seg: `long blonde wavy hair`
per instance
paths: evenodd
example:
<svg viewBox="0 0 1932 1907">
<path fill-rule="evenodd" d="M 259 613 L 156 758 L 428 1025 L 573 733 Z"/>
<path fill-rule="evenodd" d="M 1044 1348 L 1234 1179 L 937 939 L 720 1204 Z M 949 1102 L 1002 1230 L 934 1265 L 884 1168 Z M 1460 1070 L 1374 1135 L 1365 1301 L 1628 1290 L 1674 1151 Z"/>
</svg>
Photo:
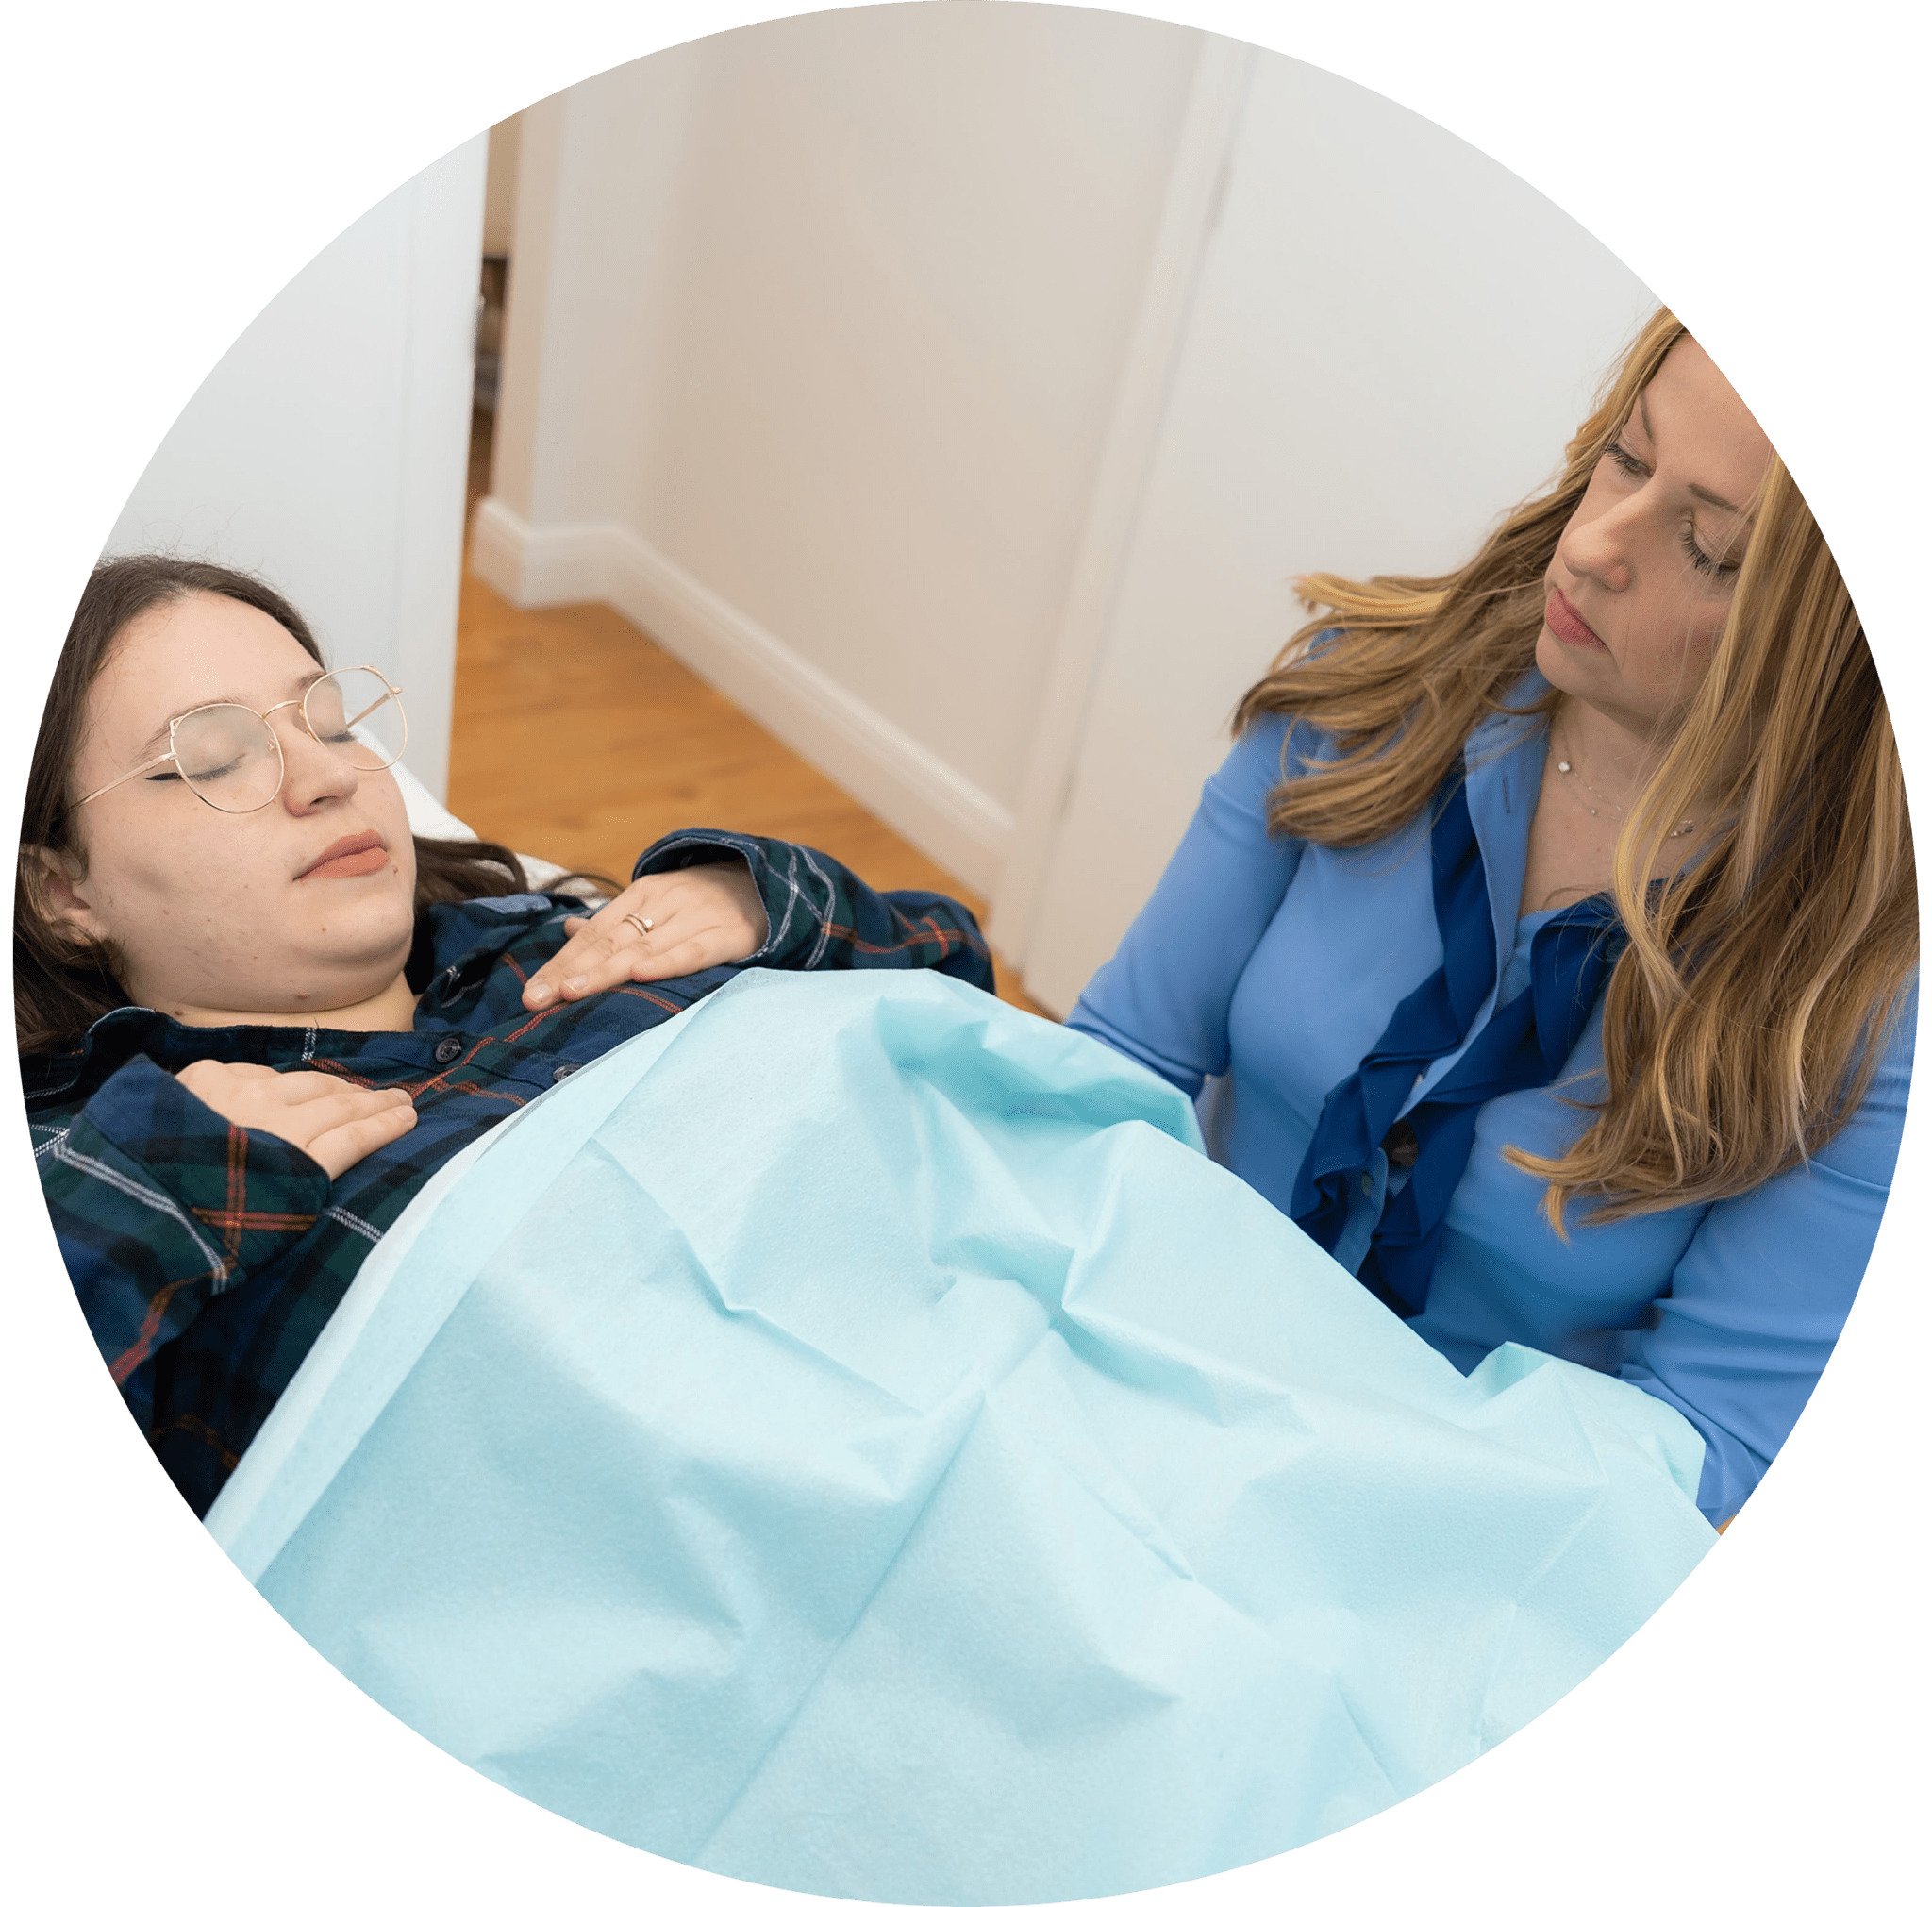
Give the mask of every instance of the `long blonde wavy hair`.
<svg viewBox="0 0 1932 1907">
<path fill-rule="evenodd" d="M 1570 1199 L 1588 1200 L 1587 1223 L 1740 1195 L 1810 1155 L 1851 1116 L 1902 1005 L 1919 956 L 1914 861 L 1901 767 L 1884 696 L 1855 606 L 1807 505 L 1775 457 L 1760 490 L 1728 618 L 1703 682 L 1657 739 L 1656 766 L 1626 816 L 1615 851 L 1611 892 L 1628 939 L 1605 992 L 1602 1087 L 1591 1124 L 1560 1158 L 1505 1154 L 1547 1182 L 1542 1210 L 1560 1235 Z M 1560 478 L 1506 518 L 1464 568 L 1444 577 L 1298 577 L 1311 619 L 1239 705 L 1236 732 L 1272 712 L 1308 722 L 1335 739 L 1336 757 L 1278 786 L 1271 799 L 1270 828 L 1314 843 L 1364 845 L 1408 825 L 1459 764 L 1469 734 L 1534 664 L 1550 560 L 1596 465 L 1686 326 L 1661 309 L 1644 326 L 1569 447 Z M 1709 812 L 1706 850 L 1676 878 L 1659 878 L 1677 820 L 1694 805 Z"/>
</svg>

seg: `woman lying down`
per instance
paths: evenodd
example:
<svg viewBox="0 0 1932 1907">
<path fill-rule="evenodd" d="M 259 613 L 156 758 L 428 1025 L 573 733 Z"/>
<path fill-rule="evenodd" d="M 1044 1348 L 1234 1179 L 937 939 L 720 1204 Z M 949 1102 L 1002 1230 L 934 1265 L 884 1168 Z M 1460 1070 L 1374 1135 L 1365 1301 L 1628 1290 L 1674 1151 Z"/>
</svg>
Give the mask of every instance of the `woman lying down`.
<svg viewBox="0 0 1932 1907">
<path fill-rule="evenodd" d="M 279 1610 L 345 1673 L 449 1752 L 555 1811 L 658 1853 L 772 1884 L 902 1902 L 1066 1899 L 1174 1882 L 1272 1854 L 1367 1815 L 1457 1768 L 1557 1699 L 1638 1628 L 1707 1547 L 1696 1431 L 1633 1386 L 1507 1345 L 1465 1379 L 1257 1194 L 1205 1158 L 1186 1097 L 1098 1043 L 1000 1006 L 972 917 L 933 895 L 876 895 L 823 856 L 774 842 L 694 830 L 658 843 L 607 908 L 525 891 L 511 856 L 411 839 L 393 776 L 403 732 L 391 690 L 373 670 L 328 671 L 300 616 L 256 580 L 209 566 L 139 557 L 95 573 L 62 656 L 32 770 L 16 917 L 16 988 L 27 1099 L 55 1230 L 103 1356 L 175 1483 Z"/>
</svg>

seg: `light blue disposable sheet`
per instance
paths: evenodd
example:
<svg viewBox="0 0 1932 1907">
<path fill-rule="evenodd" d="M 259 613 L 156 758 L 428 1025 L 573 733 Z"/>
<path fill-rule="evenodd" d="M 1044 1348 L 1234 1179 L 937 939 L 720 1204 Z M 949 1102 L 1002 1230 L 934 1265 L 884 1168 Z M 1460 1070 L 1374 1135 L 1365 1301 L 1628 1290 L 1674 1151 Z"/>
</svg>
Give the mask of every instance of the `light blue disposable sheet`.
<svg viewBox="0 0 1932 1907">
<path fill-rule="evenodd" d="M 1611 1379 L 1507 1345 L 1464 1379 L 1244 1185 L 1204 1158 L 1187 1100 L 1103 1046 L 934 975 L 753 974 L 592 1064 L 443 1171 L 376 1253 L 209 1516 L 210 1528 L 279 1611 L 342 1671 L 432 1741 L 524 1796 L 623 1841 L 724 1873 L 808 1891 L 902 1902 L 1011 1903 L 1109 1894 L 1194 1877 L 1287 1849 L 1412 1795 L 1526 1722 L 1605 1660 L 1675 1587 L 1713 1540 L 1693 1501 L 1702 1444 L 1668 1407 Z"/>
</svg>

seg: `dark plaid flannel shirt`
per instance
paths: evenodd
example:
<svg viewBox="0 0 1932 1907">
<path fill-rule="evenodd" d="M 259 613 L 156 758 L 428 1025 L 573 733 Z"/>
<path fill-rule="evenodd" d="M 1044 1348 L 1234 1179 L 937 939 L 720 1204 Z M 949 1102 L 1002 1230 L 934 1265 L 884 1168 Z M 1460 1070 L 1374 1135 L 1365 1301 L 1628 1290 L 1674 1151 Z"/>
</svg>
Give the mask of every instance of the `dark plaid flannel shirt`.
<svg viewBox="0 0 1932 1907">
<path fill-rule="evenodd" d="M 185 1498 L 203 1515 L 348 1288 L 367 1254 L 431 1175 L 473 1139 L 590 1060 L 716 990 L 741 969 L 721 966 L 674 980 L 624 986 L 533 1012 L 520 1003 L 526 978 L 566 944 L 563 923 L 587 904 L 560 895 L 520 895 L 430 908 L 419 926 L 407 974 L 419 997 L 412 1031 L 367 1033 L 253 1026 L 191 1028 L 149 1009 L 127 1007 L 102 1016 L 74 1049 L 23 1058 L 24 1083 L 44 1194 L 75 1290 L 118 1386 Z M 765 945 L 748 964 L 793 969 L 930 967 L 991 990 L 991 963 L 970 911 L 928 893 L 877 894 L 827 856 L 785 843 L 708 830 L 683 830 L 640 857 L 632 878 L 741 854 L 758 882 L 771 927 Z M 375 1088 L 408 1087 L 418 1115 L 411 1130 L 332 1180 L 303 1150 L 264 1131 L 231 1126 L 175 1079 L 176 1071 L 202 1058 L 330 1072 Z"/>
</svg>

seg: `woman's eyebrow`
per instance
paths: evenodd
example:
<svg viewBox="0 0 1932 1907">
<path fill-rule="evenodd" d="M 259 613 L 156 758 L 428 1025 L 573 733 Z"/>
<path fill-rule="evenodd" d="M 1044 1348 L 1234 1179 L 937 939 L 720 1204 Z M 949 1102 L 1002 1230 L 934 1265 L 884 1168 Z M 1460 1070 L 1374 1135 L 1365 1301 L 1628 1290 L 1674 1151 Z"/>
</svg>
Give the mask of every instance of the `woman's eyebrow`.
<svg viewBox="0 0 1932 1907">
<path fill-rule="evenodd" d="M 1714 507 L 1741 517 L 1747 513 L 1742 508 L 1701 484 L 1691 483 L 1686 486 L 1690 494 Z M 1644 393 L 1640 392 L 1637 402 L 1637 409 L 1646 437 L 1654 446 L 1657 441 L 1649 417 Z"/>
<path fill-rule="evenodd" d="M 191 703 L 166 716 L 144 740 L 137 752 L 144 754 L 169 741 L 172 725 L 175 720 L 198 708 L 209 706 L 228 698 L 215 697 Z"/>
<path fill-rule="evenodd" d="M 1746 513 L 1740 506 L 1731 502 L 1702 485 L 1691 483 L 1687 486 L 1690 493 L 1699 499 L 1725 511 L 1741 516 Z"/>
<path fill-rule="evenodd" d="M 169 739 L 173 723 L 181 717 L 199 709 L 232 704 L 246 708 L 253 707 L 243 696 L 229 694 L 224 694 L 203 695 L 173 711 L 161 721 L 143 742 L 139 752 L 158 747 Z M 298 698 L 328 671 L 318 668 L 304 675 L 293 683 L 294 694 Z"/>
</svg>

